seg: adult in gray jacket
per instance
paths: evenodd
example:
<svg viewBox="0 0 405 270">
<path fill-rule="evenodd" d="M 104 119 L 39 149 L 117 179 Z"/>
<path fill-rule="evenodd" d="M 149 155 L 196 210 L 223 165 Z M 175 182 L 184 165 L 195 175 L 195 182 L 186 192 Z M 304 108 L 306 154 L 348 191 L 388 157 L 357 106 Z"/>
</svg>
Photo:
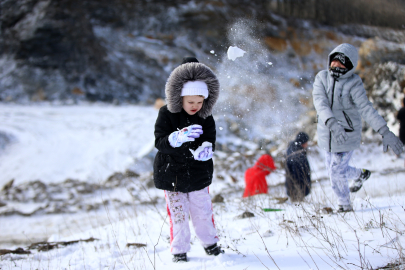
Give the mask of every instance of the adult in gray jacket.
<svg viewBox="0 0 405 270">
<path fill-rule="evenodd" d="M 331 182 L 332 187 L 338 198 L 339 212 L 353 211 L 350 200 L 350 192 L 357 192 L 362 186 L 364 181 L 370 177 L 370 171 L 349 166 L 349 162 L 354 149 L 360 146 L 362 125 L 361 117 L 376 131 L 383 136 L 383 152 L 388 151 L 388 145 L 398 156 L 403 150 L 403 144 L 389 129 L 386 122 L 373 107 L 366 94 L 361 78 L 354 73 L 357 65 L 358 57 L 357 49 L 352 45 L 345 43 L 336 47 L 328 56 L 328 69 L 320 71 L 316 76 L 313 89 L 313 99 L 318 119 L 317 129 L 318 135 L 318 144 L 326 153 L 325 159 Z M 353 180 L 349 189 L 348 179 Z"/>
</svg>

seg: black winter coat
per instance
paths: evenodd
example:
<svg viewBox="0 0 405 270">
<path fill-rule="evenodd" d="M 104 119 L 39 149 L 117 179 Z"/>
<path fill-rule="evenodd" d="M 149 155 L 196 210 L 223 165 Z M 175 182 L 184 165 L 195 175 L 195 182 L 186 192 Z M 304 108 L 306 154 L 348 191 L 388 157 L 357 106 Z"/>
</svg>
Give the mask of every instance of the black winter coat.
<svg viewBox="0 0 405 270">
<path fill-rule="evenodd" d="M 310 168 L 305 149 L 300 144 L 295 142 L 291 142 L 287 150 L 286 165 L 286 181 L 285 183 L 287 191 L 287 195 L 293 199 L 301 200 L 310 193 L 311 185 Z"/>
<path fill-rule="evenodd" d="M 402 107 L 399 111 L 397 115 L 397 118 L 400 122 L 399 137 L 401 141 L 405 144 L 405 107 Z"/>
<path fill-rule="evenodd" d="M 156 188 L 165 190 L 178 191 L 185 193 L 203 189 L 211 184 L 213 175 L 213 163 L 212 159 L 205 161 L 196 161 L 189 149 L 195 150 L 205 141 L 212 142 L 214 152 L 215 148 L 216 133 L 215 122 L 212 115 L 205 118 L 200 117 L 196 114 L 190 115 L 182 109 L 179 113 L 171 113 L 165 104 L 160 110 L 155 125 L 155 146 L 158 150 L 154 162 L 154 181 Z M 192 142 L 183 143 L 180 147 L 174 148 L 169 144 L 168 137 L 173 132 L 193 124 L 198 124 L 202 126 L 203 134 Z"/>
</svg>

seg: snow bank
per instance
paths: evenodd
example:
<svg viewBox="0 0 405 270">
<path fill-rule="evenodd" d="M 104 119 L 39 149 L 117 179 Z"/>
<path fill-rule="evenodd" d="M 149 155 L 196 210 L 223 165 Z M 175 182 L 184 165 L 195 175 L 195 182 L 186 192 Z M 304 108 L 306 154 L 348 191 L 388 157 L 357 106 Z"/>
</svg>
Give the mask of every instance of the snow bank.
<svg viewBox="0 0 405 270">
<path fill-rule="evenodd" d="M 132 163 L 152 148 L 154 139 L 153 134 L 157 111 L 153 107 L 133 106 L 87 105 L 79 106 L 42 106 L 36 105 L 26 106 L 3 104 L 0 108 L 0 133 L 7 134 L 14 139 L 3 151 L 0 147 L 0 187 L 13 178 L 16 185 L 23 182 L 38 180 L 47 183 L 63 182 L 68 178 L 96 183 L 102 181 L 115 172 L 123 172 Z"/>
</svg>

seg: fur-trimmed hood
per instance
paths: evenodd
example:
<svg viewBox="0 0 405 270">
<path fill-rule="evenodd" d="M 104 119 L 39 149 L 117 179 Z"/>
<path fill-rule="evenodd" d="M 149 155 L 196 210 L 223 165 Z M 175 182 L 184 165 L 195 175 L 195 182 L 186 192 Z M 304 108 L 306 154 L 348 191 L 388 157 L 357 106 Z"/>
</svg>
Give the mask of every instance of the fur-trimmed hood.
<svg viewBox="0 0 405 270">
<path fill-rule="evenodd" d="M 202 81 L 207 84 L 209 95 L 204 101 L 201 110 L 197 114 L 204 119 L 212 114 L 213 107 L 218 99 L 220 86 L 217 78 L 213 71 L 205 65 L 201 63 L 192 62 L 183 64 L 174 69 L 167 80 L 165 88 L 166 100 L 168 110 L 172 113 L 178 113 L 183 109 L 181 92 L 184 84 L 189 81 Z"/>
</svg>

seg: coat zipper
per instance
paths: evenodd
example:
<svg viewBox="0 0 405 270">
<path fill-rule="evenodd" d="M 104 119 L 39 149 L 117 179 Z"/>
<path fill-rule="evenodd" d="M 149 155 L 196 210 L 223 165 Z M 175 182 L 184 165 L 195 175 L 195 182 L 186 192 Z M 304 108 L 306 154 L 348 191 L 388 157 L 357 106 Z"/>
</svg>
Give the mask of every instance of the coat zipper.
<svg viewBox="0 0 405 270">
<path fill-rule="evenodd" d="M 354 127 L 352 122 L 350 118 L 345 112 L 346 111 L 342 111 L 348 125 L 350 129 L 345 128 L 345 131 L 348 132 L 352 132 L 354 131 Z"/>
<path fill-rule="evenodd" d="M 332 93 L 331 106 L 330 105 L 331 111 L 333 106 L 334 100 L 334 94 L 336 79 L 334 78 L 332 90 Z M 332 135 L 332 134 L 330 130 L 329 131 L 329 152 L 331 152 Z"/>
</svg>

